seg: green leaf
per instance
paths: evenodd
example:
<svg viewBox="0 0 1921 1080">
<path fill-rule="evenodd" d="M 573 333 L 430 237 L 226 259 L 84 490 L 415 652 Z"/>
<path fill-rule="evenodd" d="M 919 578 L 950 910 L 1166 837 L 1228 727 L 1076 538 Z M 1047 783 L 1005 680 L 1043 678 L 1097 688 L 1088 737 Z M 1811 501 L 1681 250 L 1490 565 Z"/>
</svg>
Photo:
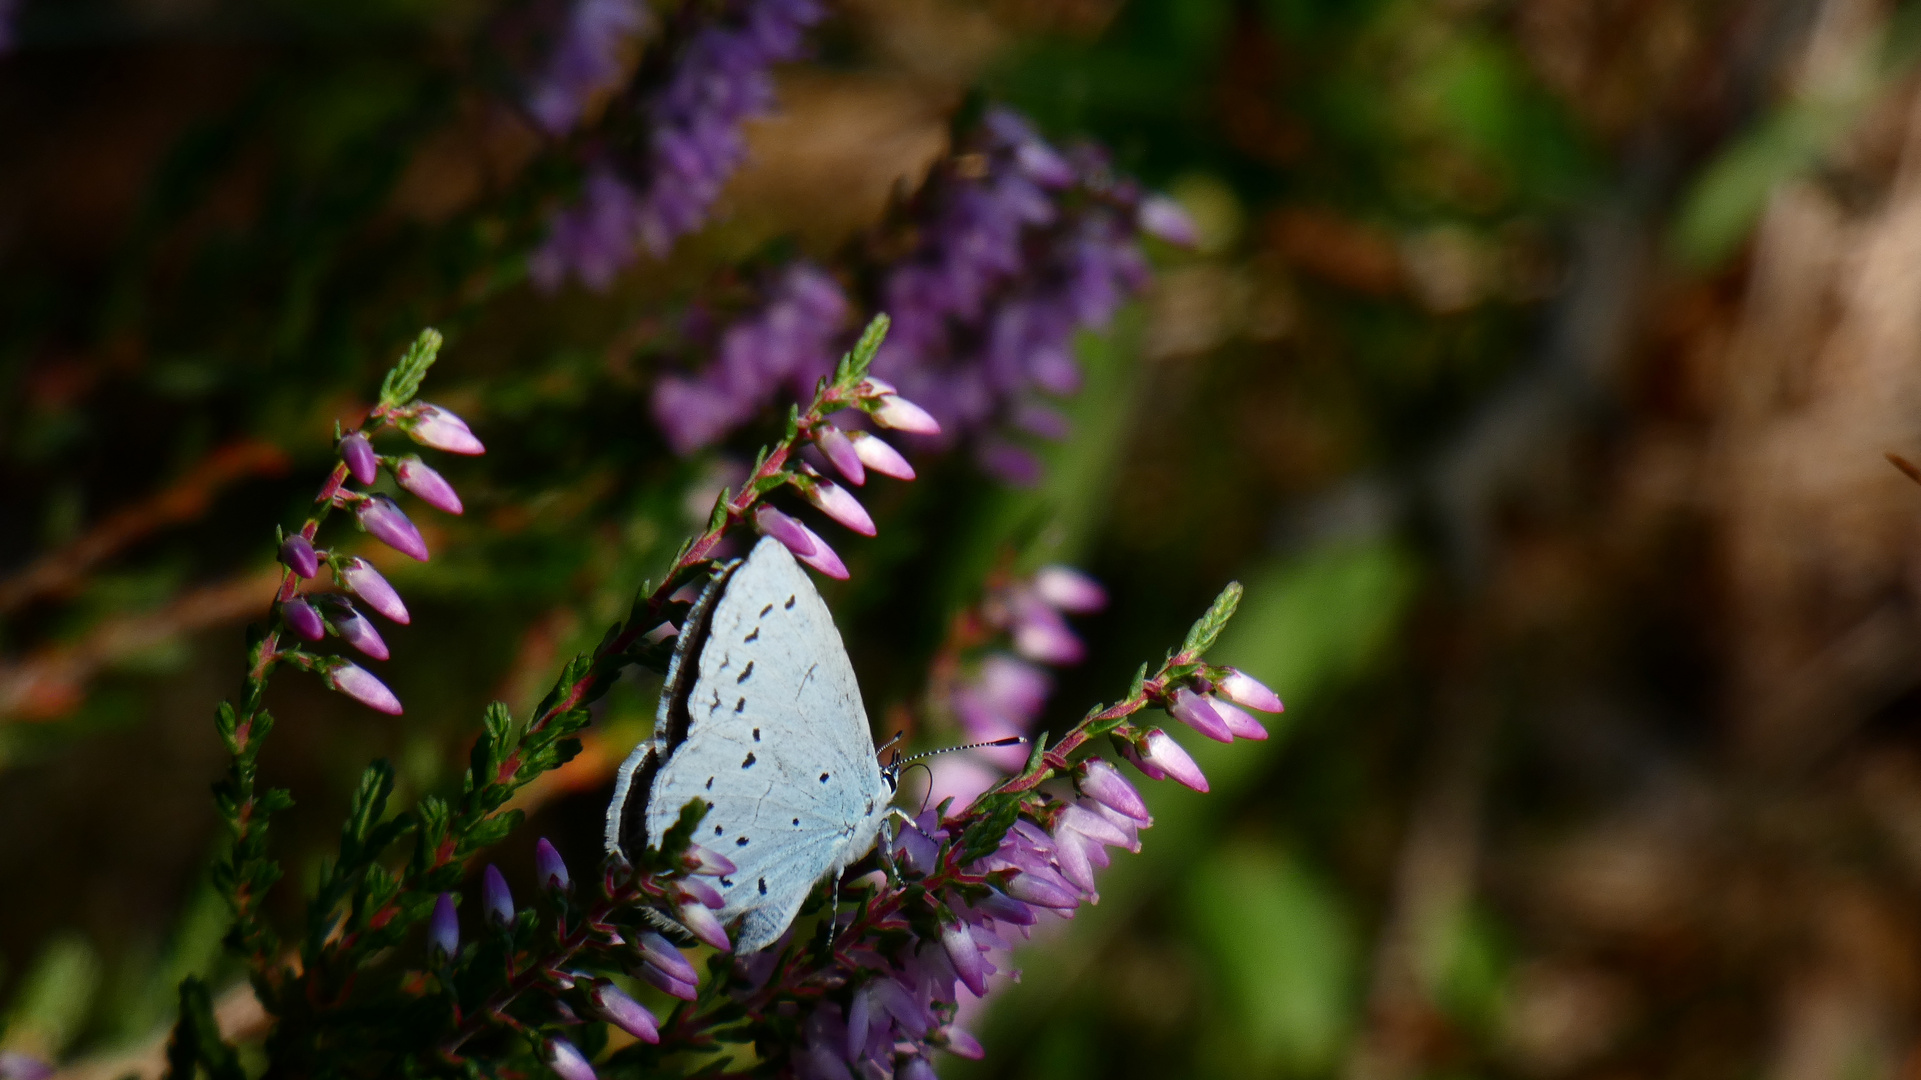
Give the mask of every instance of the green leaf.
<svg viewBox="0 0 1921 1080">
<path fill-rule="evenodd" d="M 414 398 L 425 375 L 436 359 L 443 340 L 439 332 L 430 327 L 422 331 L 383 380 L 380 395 L 382 405 L 391 408 L 405 404 Z"/>
<path fill-rule="evenodd" d="M 964 832 L 960 839 L 962 864 L 971 863 L 996 851 L 1009 830 L 1018 819 L 1022 796 L 1016 792 L 983 796 L 980 809 L 976 811 L 980 816 Z"/>
<path fill-rule="evenodd" d="M 1230 582 L 1217 597 L 1206 614 L 1192 626 L 1183 644 L 1182 653 L 1196 657 L 1211 648 L 1234 613 L 1242 596 L 1242 585 L 1238 582 Z"/>
<path fill-rule="evenodd" d="M 874 359 L 890 328 L 891 320 L 883 313 L 875 316 L 866 327 L 852 351 L 844 356 L 836 373 L 836 384 L 847 389 L 865 378 Z"/>
<path fill-rule="evenodd" d="M 359 862 L 366 848 L 370 831 L 383 815 L 394 784 L 394 769 L 385 759 L 377 759 L 364 771 L 359 785 L 352 799 L 342 830 L 340 861 L 341 867 L 351 867 Z"/>
<path fill-rule="evenodd" d="M 167 1049 L 168 1067 L 165 1080 L 193 1080 L 197 1066 L 204 1068 L 211 1080 L 247 1080 L 235 1050 L 222 1039 L 213 1015 L 211 1000 L 205 984 L 197 978 L 189 977 L 181 982 L 179 1017 Z"/>
</svg>

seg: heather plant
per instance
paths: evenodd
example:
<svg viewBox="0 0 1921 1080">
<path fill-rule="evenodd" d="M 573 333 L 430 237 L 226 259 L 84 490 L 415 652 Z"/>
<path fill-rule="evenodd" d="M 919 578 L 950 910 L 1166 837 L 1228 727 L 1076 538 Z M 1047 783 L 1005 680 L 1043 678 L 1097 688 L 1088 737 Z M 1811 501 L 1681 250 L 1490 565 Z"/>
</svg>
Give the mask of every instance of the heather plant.
<svg viewBox="0 0 1921 1080">
<path fill-rule="evenodd" d="M 384 473 L 431 507 L 459 514 L 459 495 L 418 456 L 385 453 L 398 435 L 439 452 L 481 454 L 483 444 L 456 415 L 416 397 L 442 341 L 426 330 L 393 368 L 363 423 L 336 436 L 336 457 L 306 522 L 279 542 L 282 578 L 271 619 L 253 638 L 244 693 L 215 714 L 232 764 L 215 797 L 233 840 L 214 877 L 234 916 L 228 944 L 245 962 L 254 992 L 272 1022 L 264 1043 L 268 1075 L 609 1075 L 931 1076 L 935 1050 L 978 1057 L 981 1045 L 958 1021 L 964 994 L 980 998 L 1033 926 L 1097 899 L 1095 874 L 1115 847 L 1136 851 L 1152 820 L 1132 781 L 1095 751 L 1103 742 L 1143 774 L 1206 792 L 1207 779 L 1176 741 L 1141 715 L 1152 706 L 1221 741 L 1265 735 L 1241 707 L 1278 712 L 1281 702 L 1253 678 L 1205 660 L 1241 596 L 1231 584 L 1160 664 L 1144 664 L 1118 701 L 1093 707 L 1061 737 L 1034 736 L 1023 764 L 979 797 L 908 812 L 844 878 L 818 885 L 795 926 L 766 950 L 735 957 L 709 877 L 733 872 L 730 861 L 691 842 L 706 807 L 696 799 L 681 810 L 678 825 L 631 861 L 619 851 L 579 878 L 544 837 L 535 845 L 537 895 L 516 900 L 496 866 L 486 865 L 463 908 L 471 868 L 522 823 L 514 794 L 574 758 L 596 701 L 629 666 L 662 670 L 700 582 L 737 532 L 759 531 L 829 578 L 849 574 L 830 542 L 774 502 L 797 497 L 858 534 L 874 535 L 873 521 L 851 492 L 802 457 L 815 455 L 852 488 L 872 473 L 912 480 L 913 468 L 878 435 L 846 429 L 854 415 L 884 430 L 938 435 L 936 419 L 869 372 L 889 330 L 877 317 L 736 488 L 719 493 L 708 521 L 592 650 L 571 660 L 540 703 L 520 719 L 498 702 L 486 709 L 457 792 L 424 795 L 404 810 L 390 807 L 395 771 L 384 761 L 369 765 L 352 797 L 336 849 L 308 890 L 298 944 L 285 944 L 263 907 L 282 874 L 270 843 L 272 817 L 292 804 L 289 792 L 258 788 L 258 756 L 273 727 L 264 692 L 278 670 L 302 669 L 377 712 L 402 715 L 403 703 L 370 671 L 316 647 L 330 635 L 378 660 L 389 653 L 355 601 L 397 623 L 409 618 L 401 596 L 327 524 L 343 509 L 374 539 L 417 561 L 431 555 L 400 504 L 367 488 Z M 1104 597 L 1094 581 L 1060 566 L 1001 580 L 958 623 L 935 685 L 946 685 L 961 654 L 1005 635 L 1029 661 L 1072 662 L 1082 650 L 1060 613 L 1098 608 Z M 171 1076 L 244 1077 L 240 1051 L 222 1039 L 205 985 L 190 977 L 180 988 L 180 1016 L 167 1052 Z M 961 682 L 976 697 L 994 675 Z"/>
</svg>

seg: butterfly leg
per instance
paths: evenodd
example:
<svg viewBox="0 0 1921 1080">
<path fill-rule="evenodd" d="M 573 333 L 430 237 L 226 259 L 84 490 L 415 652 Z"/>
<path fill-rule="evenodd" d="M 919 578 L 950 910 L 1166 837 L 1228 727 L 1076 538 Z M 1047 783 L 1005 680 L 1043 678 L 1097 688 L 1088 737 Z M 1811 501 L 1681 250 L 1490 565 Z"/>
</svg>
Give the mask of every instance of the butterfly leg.
<svg viewBox="0 0 1921 1080">
<path fill-rule="evenodd" d="M 830 915 L 828 938 L 828 948 L 831 953 L 838 931 L 838 917 L 842 879 L 844 868 L 839 868 L 834 871 L 834 878 L 831 890 L 832 904 Z"/>
</svg>

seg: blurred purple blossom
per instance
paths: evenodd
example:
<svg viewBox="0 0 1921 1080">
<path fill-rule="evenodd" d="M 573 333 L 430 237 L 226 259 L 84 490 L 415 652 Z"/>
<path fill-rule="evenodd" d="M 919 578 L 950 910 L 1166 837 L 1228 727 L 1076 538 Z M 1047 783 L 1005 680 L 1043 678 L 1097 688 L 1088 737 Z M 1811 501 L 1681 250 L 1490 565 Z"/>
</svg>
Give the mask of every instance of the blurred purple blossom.
<svg viewBox="0 0 1921 1080">
<path fill-rule="evenodd" d="M 437 897 L 428 927 L 429 954 L 441 960 L 449 958 L 459 951 L 459 926 L 454 898 L 451 893 L 442 892 Z"/>
<path fill-rule="evenodd" d="M 664 255 L 679 237 L 698 228 L 747 153 L 742 124 L 775 108 L 772 66 L 801 56 L 804 31 L 823 17 L 824 9 L 814 0 L 734 0 L 715 17 L 694 25 L 684 36 L 663 82 L 640 106 L 648 128 L 646 160 L 631 162 L 602 159 L 591 164 L 581 203 L 556 215 L 546 242 L 529 260 L 536 283 L 551 290 L 571 275 L 594 289 L 605 288 L 617 271 L 634 262 L 643 246 L 656 257 Z M 577 119 L 588 94 L 555 85 L 535 92 L 535 101 L 553 97 L 552 115 Z M 580 64 L 584 51 L 567 70 L 571 87 L 592 81 L 584 76 L 607 71 L 614 64 Z"/>
<path fill-rule="evenodd" d="M 640 0 L 576 0 L 559 34 L 542 77 L 532 88 L 527 101 L 528 111 L 550 135 L 564 134 L 575 126 L 595 97 L 614 88 L 625 73 L 623 60 L 632 43 L 650 26 L 650 14 Z"/>
<path fill-rule="evenodd" d="M 571 1043 L 565 1040 L 551 1038 L 546 1041 L 543 1051 L 543 1060 L 562 1080 L 597 1080 L 596 1073 L 584 1055 Z"/>
<path fill-rule="evenodd" d="M 832 372 L 839 336 L 850 308 L 835 278 L 804 260 L 787 267 L 768 291 L 768 299 L 755 313 L 729 327 L 720 338 L 714 362 L 696 376 L 663 376 L 655 387 L 652 410 L 671 447 L 683 454 L 714 442 L 755 415 L 782 394 L 805 401 L 819 378 Z"/>
<path fill-rule="evenodd" d="M 489 921 L 501 926 L 511 925 L 516 919 L 516 912 L 511 892 L 503 875 L 493 864 L 489 864 L 483 873 L 482 900 Z"/>
</svg>

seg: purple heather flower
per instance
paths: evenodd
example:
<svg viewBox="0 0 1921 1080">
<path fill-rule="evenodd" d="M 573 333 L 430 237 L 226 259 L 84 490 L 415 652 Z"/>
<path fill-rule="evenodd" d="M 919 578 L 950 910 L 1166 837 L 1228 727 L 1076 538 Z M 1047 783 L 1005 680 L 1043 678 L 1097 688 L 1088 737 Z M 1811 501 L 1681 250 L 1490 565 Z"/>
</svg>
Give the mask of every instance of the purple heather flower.
<svg viewBox="0 0 1921 1080">
<path fill-rule="evenodd" d="M 652 403 L 654 417 L 674 450 L 683 454 L 712 443 L 752 418 L 784 392 L 791 398 L 804 399 L 811 395 L 818 380 L 832 372 L 837 342 L 850 307 L 836 279 L 820 268 L 803 260 L 788 267 L 771 285 L 762 307 L 722 332 L 712 365 L 695 376 L 665 376 L 658 382 Z"/>
<path fill-rule="evenodd" d="M 370 673 L 349 661 L 335 660 L 323 676 L 330 688 L 345 694 L 378 711 L 391 715 L 400 715 L 403 711 L 400 701 L 383 683 Z"/>
<path fill-rule="evenodd" d="M 896 1080 L 938 1080 L 938 1075 L 935 1069 L 925 1058 L 915 1057 L 903 1064 L 896 1073 Z"/>
<path fill-rule="evenodd" d="M 325 635 L 324 622 L 316 609 L 307 601 L 300 599 L 291 599 L 280 604 L 282 616 L 288 627 L 301 637 L 309 641 L 320 641 Z"/>
<path fill-rule="evenodd" d="M 985 1056 L 984 1048 L 974 1036 L 960 1028 L 950 1026 L 943 1029 L 941 1033 L 947 1050 L 959 1056 L 977 1061 Z"/>
<path fill-rule="evenodd" d="M 1268 733 L 1264 726 L 1253 716 L 1237 706 L 1219 698 L 1211 696 L 1205 699 L 1211 708 L 1219 717 L 1233 736 L 1258 741 L 1268 739 Z"/>
<path fill-rule="evenodd" d="M 659 1043 L 658 1022 L 654 1015 L 618 987 L 609 982 L 596 981 L 589 995 L 594 1008 L 600 1015 L 640 1041 L 651 1043 Z"/>
<path fill-rule="evenodd" d="M 347 465 L 350 475 L 361 484 L 370 485 L 378 479 L 378 459 L 367 437 L 358 430 L 343 436 L 338 445 L 339 458 Z"/>
<path fill-rule="evenodd" d="M 719 891 L 697 878 L 681 878 L 674 883 L 680 899 L 696 901 L 712 909 L 718 909 L 725 906 L 726 900 Z"/>
<path fill-rule="evenodd" d="M 982 956 L 975 941 L 964 924 L 952 923 L 943 926 L 941 930 L 941 944 L 961 981 L 977 996 L 984 996 L 986 992 L 986 972 Z"/>
<path fill-rule="evenodd" d="M 696 938 L 720 951 L 730 951 L 732 946 L 723 926 L 719 920 L 707 906 L 697 901 L 690 900 L 679 905 L 678 912 L 680 921 Z"/>
<path fill-rule="evenodd" d="M 1078 805 L 1069 805 L 1062 812 L 1058 820 L 1055 833 L 1057 844 L 1061 829 L 1068 829 L 1102 845 L 1126 848 L 1132 851 L 1138 851 L 1138 838 L 1129 834 L 1106 818 L 1093 811 Z"/>
<path fill-rule="evenodd" d="M 1166 710 L 1178 720 L 1211 739 L 1225 743 L 1231 743 L 1234 737 L 1226 723 L 1212 707 L 1206 698 L 1185 687 L 1177 688 Z"/>
<path fill-rule="evenodd" d="M 1059 610 L 1072 613 L 1088 613 L 1101 610 L 1107 603 L 1106 591 L 1093 578 L 1073 568 L 1059 565 L 1047 565 L 1036 572 L 1032 582 L 1035 593 L 1045 602 Z"/>
<path fill-rule="evenodd" d="M 773 536 L 789 549 L 798 559 L 829 577 L 845 581 L 849 576 L 847 569 L 836 553 L 815 533 L 805 525 L 775 508 L 763 505 L 756 510 L 756 526 L 763 534 Z"/>
<path fill-rule="evenodd" d="M 301 578 L 311 579 L 318 573 L 319 557 L 312 544 L 304 534 L 294 533 L 286 537 L 279 551 L 279 560 Z"/>
<path fill-rule="evenodd" d="M 370 621 L 363 617 L 346 600 L 335 597 L 326 605 L 328 621 L 344 641 L 358 650 L 376 660 L 388 660 L 390 653 L 384 641 Z"/>
<path fill-rule="evenodd" d="M 1269 713 L 1281 713 L 1284 708 L 1282 701 L 1272 690 L 1257 680 L 1234 668 L 1228 668 L 1225 675 L 1215 687 L 1215 691 L 1220 697 L 1243 707 Z"/>
<path fill-rule="evenodd" d="M 624 74 L 623 51 L 650 26 L 650 15 L 640 0 L 577 0 L 558 38 L 542 80 L 530 91 L 526 109 L 550 135 L 564 135 L 579 122 L 592 99 L 616 87 Z"/>
<path fill-rule="evenodd" d="M 804 497 L 817 508 L 842 525 L 862 535 L 873 537 L 877 531 L 871 517 L 862 505 L 845 489 L 820 476 L 809 467 L 803 465 L 802 479 L 797 482 Z"/>
<path fill-rule="evenodd" d="M 442 960 L 452 957 L 459 949 L 459 928 L 454 898 L 451 893 L 443 892 L 438 895 L 429 923 L 428 938 L 430 955 Z"/>
<path fill-rule="evenodd" d="M 689 844 L 683 861 L 688 873 L 707 876 L 722 876 L 737 872 L 737 866 L 725 857 L 696 844 Z"/>
<path fill-rule="evenodd" d="M 929 435 L 939 435 L 942 429 L 937 420 L 922 407 L 894 393 L 882 396 L 872 412 L 873 419 L 882 426 L 912 434 Z"/>
<path fill-rule="evenodd" d="M 1058 830 L 1054 850 L 1054 860 L 1064 878 L 1085 894 L 1093 894 L 1095 889 L 1094 869 L 1087 850 L 1088 846 L 1099 847 L 1070 829 Z"/>
<path fill-rule="evenodd" d="M 406 625 L 410 622 L 410 616 L 397 593 L 379 572 L 363 558 L 352 557 L 339 564 L 338 573 L 345 587 L 361 599 L 371 608 L 397 624 Z"/>
<path fill-rule="evenodd" d="M 47 1080 L 57 1072 L 52 1065 L 22 1052 L 9 1050 L 0 1052 L 0 1080 Z M 0 51 L 4 51 L 7 47 L 4 3 L 0 5 Z"/>
<path fill-rule="evenodd" d="M 1016 594 L 1013 605 L 1013 635 L 1015 648 L 1023 656 L 1040 662 L 1060 665 L 1079 663 L 1085 657 L 1085 646 L 1054 609 L 1028 596 Z"/>
<path fill-rule="evenodd" d="M 362 527 L 379 540 L 403 554 L 420 561 L 426 561 L 429 557 L 428 549 L 418 530 L 394 501 L 385 495 L 360 497 L 355 506 L 355 512 Z"/>
<path fill-rule="evenodd" d="M 690 1001 L 697 1000 L 698 990 L 696 983 L 675 978 L 672 973 L 664 971 L 650 963 L 642 963 L 636 972 L 638 976 L 668 995 Z"/>
<path fill-rule="evenodd" d="M 605 291 L 619 271 L 632 262 L 643 209 L 639 194 L 604 161 L 591 166 L 582 184 L 580 202 L 554 215 L 545 244 L 528 257 L 528 271 L 536 285 L 550 292 L 558 288 L 570 273 L 591 289 Z"/>
<path fill-rule="evenodd" d="M 1079 905 L 1079 897 L 1057 876 L 1044 870 L 1037 870 L 1019 872 L 1007 881 L 1006 890 L 1011 897 L 1026 903 L 1057 910 L 1071 910 Z"/>
<path fill-rule="evenodd" d="M 1141 200 L 1136 212 L 1136 221 L 1141 231 L 1176 246 L 1192 248 L 1199 242 L 1199 232 L 1191 217 L 1179 203 L 1164 195 L 1151 195 Z"/>
<path fill-rule="evenodd" d="M 589 1062 L 573 1044 L 563 1039 L 551 1038 L 546 1041 L 543 1051 L 543 1061 L 563 1080 L 597 1080 L 597 1075 Z"/>
<path fill-rule="evenodd" d="M 1149 779 L 1158 780 L 1165 779 L 1167 775 L 1165 771 L 1152 762 L 1142 757 L 1135 747 L 1130 743 L 1123 743 L 1120 748 L 1123 757 L 1143 772 Z"/>
<path fill-rule="evenodd" d="M 698 982 L 698 974 L 677 947 L 662 935 L 651 931 L 642 933 L 636 943 L 637 950 L 646 962 L 674 979 L 691 984 Z"/>
<path fill-rule="evenodd" d="M 1143 825 L 1151 824 L 1152 820 L 1142 799 L 1136 790 L 1119 771 L 1099 758 L 1090 756 L 1083 764 L 1079 785 L 1081 791 L 1102 805 Z"/>
<path fill-rule="evenodd" d="M 813 437 L 815 443 L 830 463 L 850 483 L 856 486 L 864 485 L 865 469 L 861 457 L 847 434 L 828 423 L 815 430 Z"/>
<path fill-rule="evenodd" d="M 557 889 L 564 892 L 571 891 L 571 879 L 564 861 L 555 847 L 546 838 L 542 837 L 537 840 L 535 856 L 537 879 L 543 887 Z"/>
<path fill-rule="evenodd" d="M 607 192 L 594 193 L 593 175 L 605 175 L 621 187 L 621 212 L 585 221 L 573 210 L 556 217 L 545 245 L 532 260 L 537 282 L 551 289 L 570 273 L 594 288 L 604 288 L 618 269 L 632 263 L 642 245 L 657 256 L 665 254 L 677 238 L 701 226 L 713 202 L 746 155 L 742 122 L 773 110 L 774 94 L 770 66 L 800 56 L 804 30 L 825 14 L 815 0 L 742 0 L 726 13 L 689 33 L 664 84 L 643 105 L 651 141 L 644 161 L 616 162 L 603 158 L 595 163 L 582 202 L 607 201 Z M 633 183 L 616 177 L 616 169 L 636 175 Z"/>
<path fill-rule="evenodd" d="M 1011 735 L 1027 735 L 1039 715 L 1052 688 L 1052 679 L 1043 669 L 1004 653 L 993 653 L 983 659 L 977 677 L 955 689 L 953 700 L 955 711 L 971 741 L 988 741 Z M 1025 750 L 1017 747 L 987 752 L 1005 768 L 1015 768 L 1025 759 Z"/>
<path fill-rule="evenodd" d="M 400 486 L 434 507 L 450 514 L 461 515 L 464 508 L 456 491 L 437 471 L 428 466 L 416 455 L 409 455 L 398 463 L 394 471 L 395 477 Z"/>
<path fill-rule="evenodd" d="M 483 870 L 482 887 L 482 901 L 488 921 L 499 926 L 507 926 L 516 922 L 517 914 L 511 892 L 504 876 L 492 863 Z"/>
<path fill-rule="evenodd" d="M 867 468 L 884 475 L 903 480 L 913 480 L 917 475 L 909 462 L 888 443 L 864 431 L 852 431 L 847 437 L 861 463 Z"/>
<path fill-rule="evenodd" d="M 402 422 L 403 430 L 417 442 L 428 447 L 459 455 L 479 455 L 485 452 L 484 446 L 473 434 L 466 423 L 454 413 L 430 404 L 423 404 L 417 408 L 411 420 Z"/>
<path fill-rule="evenodd" d="M 1142 760 L 1151 763 L 1181 784 L 1201 793 L 1206 793 L 1209 789 L 1205 776 L 1184 749 L 1163 730 L 1157 728 L 1148 733 L 1140 752 Z"/>
</svg>

